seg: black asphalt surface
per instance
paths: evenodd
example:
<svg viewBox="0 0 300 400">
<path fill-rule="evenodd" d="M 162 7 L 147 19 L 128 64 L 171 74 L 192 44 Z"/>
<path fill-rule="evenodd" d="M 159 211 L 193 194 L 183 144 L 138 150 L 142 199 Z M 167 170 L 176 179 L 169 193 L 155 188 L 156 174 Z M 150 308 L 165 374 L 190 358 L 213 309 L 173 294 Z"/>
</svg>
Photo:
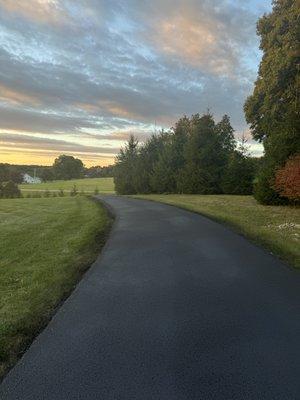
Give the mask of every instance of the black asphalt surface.
<svg viewBox="0 0 300 400">
<path fill-rule="evenodd" d="M 300 400 L 300 274 L 291 270 L 271 255 L 225 227 L 206 218 L 177 208 L 157 203 L 118 197 L 108 196 L 104 200 L 114 211 L 117 216 L 112 234 L 102 254 L 57 313 L 47 327 L 37 338 L 14 369 L 8 375 L 0 387 L 0 400 L 62 400 L 73 399 L 122 400 L 208 400 L 213 399 L 236 400 Z"/>
</svg>

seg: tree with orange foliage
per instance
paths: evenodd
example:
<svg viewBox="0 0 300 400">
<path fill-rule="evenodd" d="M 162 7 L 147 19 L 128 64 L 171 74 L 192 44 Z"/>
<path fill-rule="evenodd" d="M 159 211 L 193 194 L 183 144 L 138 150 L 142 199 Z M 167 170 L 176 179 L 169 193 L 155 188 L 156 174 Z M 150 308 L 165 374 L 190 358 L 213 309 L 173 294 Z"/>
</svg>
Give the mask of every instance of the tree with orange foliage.
<svg viewBox="0 0 300 400">
<path fill-rule="evenodd" d="M 300 201 L 300 154 L 298 154 L 290 158 L 289 158 L 285 165 L 281 169 L 277 170 L 274 187 L 277 192 L 282 196 L 286 197 L 291 200 Z"/>
</svg>

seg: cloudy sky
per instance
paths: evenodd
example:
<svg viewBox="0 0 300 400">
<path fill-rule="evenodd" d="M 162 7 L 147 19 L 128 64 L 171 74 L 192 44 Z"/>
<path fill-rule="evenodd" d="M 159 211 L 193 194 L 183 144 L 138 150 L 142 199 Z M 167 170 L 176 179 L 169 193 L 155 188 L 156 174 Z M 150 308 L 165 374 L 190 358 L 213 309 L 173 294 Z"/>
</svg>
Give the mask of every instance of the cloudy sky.
<svg viewBox="0 0 300 400">
<path fill-rule="evenodd" d="M 171 127 L 180 116 L 210 110 L 218 121 L 224 113 L 229 114 L 237 137 L 248 130 L 243 114 L 243 102 L 252 89 L 261 55 L 259 51 L 255 28 L 257 18 L 270 10 L 272 0 L 37 0 L 0 0 L 0 162 L 20 163 L 51 164 L 58 154 L 71 154 L 82 159 L 86 165 L 110 165 L 122 144 L 132 132 L 142 141 L 157 129 Z M 259 144 L 251 143 L 252 154 L 259 154 L 261 149 Z"/>
</svg>

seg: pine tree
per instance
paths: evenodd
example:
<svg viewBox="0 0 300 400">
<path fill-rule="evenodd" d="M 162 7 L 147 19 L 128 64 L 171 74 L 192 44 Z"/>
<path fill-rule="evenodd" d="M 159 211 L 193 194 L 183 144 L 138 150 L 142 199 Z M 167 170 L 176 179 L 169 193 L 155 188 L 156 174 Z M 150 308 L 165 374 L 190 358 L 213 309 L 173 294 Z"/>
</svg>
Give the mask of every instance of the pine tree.
<svg viewBox="0 0 300 400">
<path fill-rule="evenodd" d="M 231 152 L 228 161 L 226 168 L 222 177 L 222 184 L 221 182 L 222 189 L 225 194 L 246 195 L 251 195 L 253 190 L 254 170 L 254 164 L 251 159 L 249 155 L 248 149 L 246 145 L 246 141 L 243 136 L 240 146 L 236 149 Z"/>
<path fill-rule="evenodd" d="M 185 162 L 184 151 L 188 138 L 190 126 L 190 121 L 185 115 L 183 118 L 179 119 L 172 131 L 168 136 L 168 140 L 166 140 L 161 152 L 158 160 L 154 166 L 151 182 L 152 190 L 159 193 L 176 193 L 178 189 L 177 184 L 179 171 L 183 168 Z"/>
<path fill-rule="evenodd" d="M 134 194 L 137 192 L 134 184 L 138 154 L 138 142 L 132 134 L 124 148 L 122 148 L 116 158 L 116 164 L 114 170 L 114 180 L 116 192 L 119 194 Z"/>
</svg>

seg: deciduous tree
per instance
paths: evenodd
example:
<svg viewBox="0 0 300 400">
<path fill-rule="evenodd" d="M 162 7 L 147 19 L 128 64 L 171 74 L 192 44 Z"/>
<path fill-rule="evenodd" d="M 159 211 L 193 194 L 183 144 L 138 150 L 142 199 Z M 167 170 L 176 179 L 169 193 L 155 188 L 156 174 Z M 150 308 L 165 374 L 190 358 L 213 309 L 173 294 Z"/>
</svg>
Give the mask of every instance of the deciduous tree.
<svg viewBox="0 0 300 400">
<path fill-rule="evenodd" d="M 73 156 L 64 155 L 60 155 L 59 157 L 55 159 L 53 166 L 53 170 L 55 178 L 58 179 L 66 180 L 80 178 L 83 176 L 84 166 L 81 160 L 73 157 Z"/>
<path fill-rule="evenodd" d="M 263 52 L 263 55 L 253 93 L 247 100 L 244 107 L 247 121 L 250 125 L 253 137 L 264 144 L 265 152 L 265 160 L 264 167 L 258 177 L 256 188 L 256 198 L 265 203 L 275 203 L 280 199 L 273 188 L 276 170 L 285 163 L 290 156 L 300 151 L 300 119 L 299 109 L 300 63 L 299 40 L 300 31 L 299 12 L 299 2 L 295 0 L 274 0 L 272 12 L 262 17 L 257 23 L 257 31 L 261 39 L 260 47 Z"/>
</svg>

